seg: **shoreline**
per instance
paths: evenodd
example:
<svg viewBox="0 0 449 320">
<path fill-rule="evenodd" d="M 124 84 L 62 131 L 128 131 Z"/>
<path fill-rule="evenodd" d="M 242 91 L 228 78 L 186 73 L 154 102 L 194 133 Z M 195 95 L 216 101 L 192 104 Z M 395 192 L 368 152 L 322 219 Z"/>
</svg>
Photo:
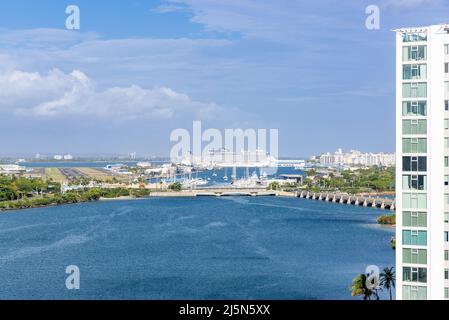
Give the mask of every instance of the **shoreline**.
<svg viewBox="0 0 449 320">
<path fill-rule="evenodd" d="M 150 197 L 141 197 L 123 196 L 125 197 L 109 198 L 101 198 L 97 200 L 85 201 L 81 201 L 74 203 L 64 203 L 60 204 L 54 203 L 46 205 L 38 205 L 25 208 L 1 208 L 0 211 L 0 215 L 4 213 L 27 210 L 38 209 L 43 208 L 60 207 L 80 204 L 89 203 L 101 202 L 114 201 L 120 201 L 144 199 L 148 199 Z"/>
<path fill-rule="evenodd" d="M 159 190 L 152 192 L 148 195 L 140 197 L 132 196 L 122 196 L 111 198 L 101 197 L 96 200 L 85 201 L 81 201 L 73 203 L 53 203 L 45 205 L 33 205 L 29 207 L 17 208 L 0 208 L 0 214 L 8 212 L 25 210 L 30 209 L 34 209 L 56 207 L 60 206 L 80 204 L 83 203 L 115 201 L 124 201 L 144 199 L 157 198 L 195 198 L 212 197 L 219 198 L 222 196 L 205 194 L 206 195 L 199 195 L 196 193 L 188 190 L 180 191 L 163 191 Z M 295 192 L 287 192 L 278 192 L 274 195 L 269 195 L 271 196 L 279 197 L 284 198 L 290 198 L 295 197 Z M 380 224 L 389 228 L 394 228 L 394 225 L 384 224 Z M 258 197 L 262 196 L 263 197 L 268 195 L 258 195 Z"/>
</svg>

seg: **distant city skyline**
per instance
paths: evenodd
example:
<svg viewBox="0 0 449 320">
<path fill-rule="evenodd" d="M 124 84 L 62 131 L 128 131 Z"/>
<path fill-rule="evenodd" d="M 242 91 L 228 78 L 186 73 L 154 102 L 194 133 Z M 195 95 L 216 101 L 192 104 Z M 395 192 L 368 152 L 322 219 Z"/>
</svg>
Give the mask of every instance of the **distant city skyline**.
<svg viewBox="0 0 449 320">
<path fill-rule="evenodd" d="M 106 3 L 81 0 L 75 2 L 43 0 L 33 1 L 17 0 L 12 3 L 0 2 L 0 135 L 7 138 L 0 141 L 0 156 L 67 152 L 71 154 L 128 154 L 165 156 L 169 154 L 171 129 L 190 127 L 193 120 L 201 120 L 208 128 L 279 128 L 279 154 L 283 157 L 306 157 L 338 148 L 364 150 L 368 152 L 393 152 L 395 148 L 395 59 L 394 34 L 391 30 L 403 25 L 428 25 L 444 21 L 449 14 L 449 2 L 434 0 L 397 1 L 393 0 L 362 1 L 277 1 L 245 0 L 220 2 L 210 0 L 112 1 Z M 65 7 L 70 4 L 77 4 L 81 11 L 81 29 L 76 31 L 65 30 Z M 380 7 L 380 30 L 367 30 L 365 8 L 372 3 Z"/>
<path fill-rule="evenodd" d="M 169 155 L 157 154 L 140 154 L 136 152 L 120 153 L 83 153 L 61 152 L 46 152 L 44 153 L 31 154 L 27 153 L 18 153 L 4 154 L 0 153 L 0 158 L 12 158 L 33 160 L 59 160 L 55 158 L 62 157 L 64 161 L 64 157 L 69 158 L 67 160 L 87 158 L 112 158 L 116 157 L 133 159 L 154 158 L 169 158 Z M 313 159 L 318 160 L 322 157 L 328 155 L 333 156 L 340 152 L 344 155 L 348 156 L 352 154 L 370 155 L 377 155 L 381 154 L 386 155 L 394 155 L 394 153 L 378 150 L 357 150 L 354 148 L 350 148 L 344 151 L 342 148 L 338 148 L 334 151 L 324 151 L 307 155 L 298 156 L 292 155 L 280 155 L 279 158 L 284 159 L 293 158 L 298 159 L 309 160 Z"/>
<path fill-rule="evenodd" d="M 388 167 L 395 166 L 396 161 L 396 157 L 395 153 L 375 152 L 361 152 L 361 151 L 352 149 L 346 152 L 339 148 L 334 153 L 328 152 L 324 153 L 319 156 L 315 156 L 313 159 L 324 165 L 354 166 L 386 166 Z"/>
</svg>

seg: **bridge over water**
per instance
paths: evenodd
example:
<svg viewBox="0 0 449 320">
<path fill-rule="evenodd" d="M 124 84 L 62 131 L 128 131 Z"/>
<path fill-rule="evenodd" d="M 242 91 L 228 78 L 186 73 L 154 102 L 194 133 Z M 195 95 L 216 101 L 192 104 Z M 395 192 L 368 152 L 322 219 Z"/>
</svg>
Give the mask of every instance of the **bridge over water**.
<svg viewBox="0 0 449 320">
<path fill-rule="evenodd" d="M 267 190 L 264 188 L 237 188 L 233 187 L 211 188 L 205 188 L 190 190 L 185 190 L 177 192 L 153 192 L 150 196 L 157 197 L 215 197 L 238 196 L 276 196 L 295 197 L 314 200 L 330 202 L 351 205 L 369 207 L 390 210 L 395 210 L 395 200 L 386 198 L 369 196 L 351 195 L 346 193 L 326 192 L 317 192 L 317 193 L 306 191 L 289 192 L 272 190 Z"/>
<path fill-rule="evenodd" d="M 352 195 L 345 193 L 334 193 L 320 192 L 316 193 L 307 191 L 297 192 L 297 197 L 308 199 L 323 201 L 360 206 L 377 208 L 382 209 L 391 210 L 395 210 L 395 200 L 386 198 L 379 197 L 365 196 Z"/>
</svg>

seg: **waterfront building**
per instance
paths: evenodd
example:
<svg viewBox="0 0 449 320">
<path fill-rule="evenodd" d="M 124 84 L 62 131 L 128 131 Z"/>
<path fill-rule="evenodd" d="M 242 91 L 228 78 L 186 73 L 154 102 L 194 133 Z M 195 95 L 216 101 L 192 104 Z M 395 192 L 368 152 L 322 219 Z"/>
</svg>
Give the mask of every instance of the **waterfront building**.
<svg viewBox="0 0 449 320">
<path fill-rule="evenodd" d="M 363 153 L 359 151 L 355 150 L 349 150 L 351 151 L 345 154 L 341 148 L 336 151 L 337 152 L 331 153 L 327 152 L 319 157 L 319 161 L 321 165 L 332 166 L 350 166 L 348 167 L 357 166 L 381 166 L 388 167 L 395 166 L 396 157 L 394 153 Z"/>
<path fill-rule="evenodd" d="M 449 298 L 449 267 L 448 256 L 449 244 L 448 240 L 449 186 L 449 70 L 449 25 L 436 25 L 427 27 L 396 29 L 396 71 L 397 75 L 396 90 L 396 144 L 397 148 L 396 205 L 397 210 L 396 219 L 396 266 L 397 274 L 396 297 L 403 300 L 440 300 Z"/>
</svg>

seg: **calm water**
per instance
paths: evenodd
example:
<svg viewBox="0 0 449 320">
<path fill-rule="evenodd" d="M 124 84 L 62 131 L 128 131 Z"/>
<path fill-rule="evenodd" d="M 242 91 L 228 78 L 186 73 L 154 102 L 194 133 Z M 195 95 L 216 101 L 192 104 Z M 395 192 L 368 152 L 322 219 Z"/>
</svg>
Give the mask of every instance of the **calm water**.
<svg viewBox="0 0 449 320">
<path fill-rule="evenodd" d="M 234 299 L 351 299 L 348 288 L 354 275 L 364 271 L 367 265 L 394 266 L 394 252 L 388 244 L 394 230 L 377 227 L 374 219 L 384 211 L 374 209 L 320 202 L 302 199 L 249 197 L 245 198 L 200 198 L 152 199 L 104 202 L 12 212 L 0 214 L 0 299 Z M 81 270 L 81 291 L 70 291 L 65 288 L 65 267 L 76 264 Z"/>
</svg>

